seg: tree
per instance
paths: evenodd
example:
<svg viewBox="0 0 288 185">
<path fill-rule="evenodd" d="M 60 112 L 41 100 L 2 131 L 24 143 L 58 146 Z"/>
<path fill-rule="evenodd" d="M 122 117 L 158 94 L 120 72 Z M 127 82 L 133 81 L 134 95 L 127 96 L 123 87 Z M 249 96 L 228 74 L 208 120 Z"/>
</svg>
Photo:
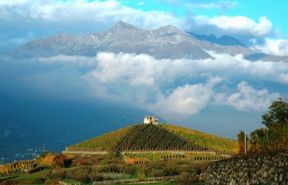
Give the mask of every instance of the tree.
<svg viewBox="0 0 288 185">
<path fill-rule="evenodd" d="M 284 125 L 288 126 L 288 102 L 283 99 L 284 98 L 279 98 L 279 99 L 273 102 L 269 108 L 268 112 L 263 115 L 262 118 L 262 123 L 268 128 L 270 128 L 274 126 L 284 126 Z"/>
<path fill-rule="evenodd" d="M 277 100 L 272 102 L 272 103 L 268 110 L 262 117 L 262 122 L 266 127 L 267 128 L 257 129 L 251 133 L 250 138 L 250 144 L 249 151 L 253 153 L 265 152 L 272 151 L 277 151 L 288 150 L 288 102 L 282 98 L 280 98 Z"/>
<path fill-rule="evenodd" d="M 261 129 L 257 129 L 250 134 L 249 145 L 249 152 L 252 153 L 258 153 L 262 151 L 267 151 L 268 147 L 268 130 L 265 128 L 259 128 Z"/>
<path fill-rule="evenodd" d="M 237 136 L 238 138 L 239 153 L 239 155 L 241 155 L 245 154 L 245 132 L 244 131 L 240 131 Z"/>
</svg>

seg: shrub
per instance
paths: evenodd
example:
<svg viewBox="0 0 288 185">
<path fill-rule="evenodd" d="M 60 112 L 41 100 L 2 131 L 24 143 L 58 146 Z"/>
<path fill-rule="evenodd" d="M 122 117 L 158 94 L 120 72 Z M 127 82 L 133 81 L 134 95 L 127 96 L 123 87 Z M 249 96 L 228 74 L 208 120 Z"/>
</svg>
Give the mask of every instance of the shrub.
<svg viewBox="0 0 288 185">
<path fill-rule="evenodd" d="M 73 160 L 73 164 L 76 165 L 96 165 L 100 163 L 103 159 L 105 157 L 98 155 L 94 155 L 96 156 L 92 156 L 78 157 L 77 159 Z"/>
<path fill-rule="evenodd" d="M 105 165 L 100 171 L 100 172 L 109 173 L 111 172 L 120 173 L 120 169 L 119 165 L 115 164 L 108 164 L 110 165 Z"/>
<path fill-rule="evenodd" d="M 195 183 L 195 175 L 194 177 L 191 173 L 185 172 L 184 172 L 180 174 L 178 181 L 178 185 L 189 185 L 193 184 L 194 181 Z"/>
<path fill-rule="evenodd" d="M 61 168 L 65 167 L 65 157 L 62 155 L 56 155 L 53 160 L 52 167 L 55 168 Z"/>
<path fill-rule="evenodd" d="M 55 179 L 49 179 L 45 181 L 44 185 L 60 185 L 59 182 L 59 180 Z"/>
<path fill-rule="evenodd" d="M 90 178 L 91 168 L 85 167 L 77 167 L 79 168 L 70 169 L 66 171 L 66 177 L 69 179 L 80 181 L 85 183 L 89 183 L 90 182 Z"/>
<path fill-rule="evenodd" d="M 85 183 L 89 183 L 90 182 L 90 178 L 89 173 L 86 172 L 88 171 L 82 171 L 84 172 L 74 174 L 74 178 L 72 179 Z"/>
<path fill-rule="evenodd" d="M 149 175 L 153 177 L 158 177 L 165 176 L 162 174 L 164 174 L 163 170 L 159 169 L 151 169 Z"/>
<path fill-rule="evenodd" d="M 16 181 L 5 181 L 1 182 L 0 180 L 0 184 L 3 185 L 20 185 L 20 183 Z"/>
<path fill-rule="evenodd" d="M 137 173 L 137 170 L 135 166 L 129 164 L 127 165 L 126 163 L 124 166 L 123 164 L 120 168 L 120 171 L 123 173 L 127 174 L 134 175 Z"/>
<path fill-rule="evenodd" d="M 51 169 L 48 173 L 48 177 L 50 177 L 52 179 L 64 179 L 66 176 L 65 170 L 60 168 L 56 168 L 58 169 Z"/>
<path fill-rule="evenodd" d="M 97 181 L 102 181 L 106 179 L 103 177 L 104 176 L 99 173 L 95 171 L 94 171 L 89 174 L 90 182 Z"/>
</svg>

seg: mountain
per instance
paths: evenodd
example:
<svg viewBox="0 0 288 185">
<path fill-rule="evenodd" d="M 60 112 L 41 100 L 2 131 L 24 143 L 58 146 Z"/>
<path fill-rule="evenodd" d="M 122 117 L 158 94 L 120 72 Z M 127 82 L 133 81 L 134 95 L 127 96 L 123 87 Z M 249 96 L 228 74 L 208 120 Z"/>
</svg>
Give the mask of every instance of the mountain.
<svg viewBox="0 0 288 185">
<path fill-rule="evenodd" d="M 155 125 L 149 124 L 147 125 L 141 124 L 137 125 L 132 125 L 115 131 L 109 132 L 103 135 L 85 141 L 71 146 L 66 148 L 66 151 L 109 151 L 113 150 L 120 151 L 130 151 L 141 150 L 145 151 L 172 150 L 210 150 L 224 153 L 233 154 L 237 153 L 237 142 L 232 140 L 223 138 L 216 136 L 193 130 L 174 125 L 166 124 Z"/>
<path fill-rule="evenodd" d="M 246 47 L 234 38 L 226 36 L 219 38 L 192 35 L 170 25 L 151 30 L 146 30 L 138 28 L 130 24 L 120 21 L 111 28 L 104 32 L 84 35 L 73 35 L 64 33 L 41 39 L 30 42 L 14 50 L 11 54 L 11 56 L 20 58 L 41 57 L 49 57 L 59 55 L 70 55 L 91 56 L 95 56 L 97 52 L 101 52 L 101 51 L 118 53 L 120 52 L 142 54 L 140 53 L 148 54 L 157 58 L 186 58 L 199 59 L 212 58 L 205 50 L 212 50 L 218 52 L 225 52 L 233 55 L 240 53 L 246 56 L 253 54 L 253 51 Z"/>
</svg>

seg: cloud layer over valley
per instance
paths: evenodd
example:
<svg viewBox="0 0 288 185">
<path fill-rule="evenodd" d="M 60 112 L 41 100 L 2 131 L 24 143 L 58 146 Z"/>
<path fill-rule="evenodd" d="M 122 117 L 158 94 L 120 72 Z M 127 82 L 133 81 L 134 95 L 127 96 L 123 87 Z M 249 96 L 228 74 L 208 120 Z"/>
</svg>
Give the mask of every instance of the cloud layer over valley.
<svg viewBox="0 0 288 185">
<path fill-rule="evenodd" d="M 281 96 L 287 97 L 288 71 L 288 64 L 281 62 L 265 62 L 261 61 L 253 62 L 244 59 L 241 55 L 233 56 L 208 52 L 214 58 L 201 60 L 181 59 L 156 59 L 151 56 L 122 53 L 107 53 L 103 52 L 94 57 L 61 56 L 13 61 L 7 58 L 1 61 L 1 78 L 10 80 L 1 83 L 3 93 L 20 94 L 32 92 L 43 96 L 68 99 L 88 99 L 95 98 L 123 103 L 143 108 L 156 114 L 167 120 L 184 121 L 200 113 L 210 106 L 227 106 L 241 112 L 251 111 L 260 113 L 266 110 L 271 101 Z M 17 72 L 21 69 L 21 73 Z"/>
</svg>

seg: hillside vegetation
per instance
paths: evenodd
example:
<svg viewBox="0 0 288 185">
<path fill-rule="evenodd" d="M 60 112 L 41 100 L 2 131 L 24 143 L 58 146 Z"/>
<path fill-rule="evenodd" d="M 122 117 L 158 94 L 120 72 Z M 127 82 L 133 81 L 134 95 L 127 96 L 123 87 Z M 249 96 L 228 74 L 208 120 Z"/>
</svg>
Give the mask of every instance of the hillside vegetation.
<svg viewBox="0 0 288 185">
<path fill-rule="evenodd" d="M 183 138 L 165 129 L 161 126 L 157 126 L 150 124 L 148 125 L 137 125 L 133 127 L 133 129 L 128 132 L 120 141 L 117 145 L 116 149 L 117 151 L 130 150 L 177 150 L 181 149 L 188 150 L 202 150 L 204 149 L 199 146 L 197 146 Z"/>
<path fill-rule="evenodd" d="M 124 128 L 111 132 L 107 133 L 103 135 L 80 143 L 73 146 L 68 147 L 68 150 L 83 151 L 113 151 L 146 150 L 214 150 L 220 152 L 232 154 L 237 153 L 237 143 L 232 140 L 219 137 L 212 135 L 189 129 L 180 127 L 178 126 L 165 124 L 156 126 L 154 125 L 135 125 Z"/>
<path fill-rule="evenodd" d="M 119 129 L 115 131 L 110 132 L 94 138 L 86 140 L 86 141 L 76 144 L 72 146 L 68 147 L 68 150 L 83 151 L 81 150 L 88 151 L 99 151 L 110 150 L 116 147 L 118 141 L 126 135 L 134 126 L 127 126 L 129 127 Z"/>
<path fill-rule="evenodd" d="M 238 145 L 236 141 L 230 139 L 224 138 L 209 134 L 190 129 L 181 127 L 179 126 L 168 124 L 163 124 L 162 127 L 165 128 L 171 132 L 180 136 L 184 138 L 189 141 L 194 142 L 195 144 L 209 149 L 231 154 L 236 154 L 238 151 Z"/>
</svg>

